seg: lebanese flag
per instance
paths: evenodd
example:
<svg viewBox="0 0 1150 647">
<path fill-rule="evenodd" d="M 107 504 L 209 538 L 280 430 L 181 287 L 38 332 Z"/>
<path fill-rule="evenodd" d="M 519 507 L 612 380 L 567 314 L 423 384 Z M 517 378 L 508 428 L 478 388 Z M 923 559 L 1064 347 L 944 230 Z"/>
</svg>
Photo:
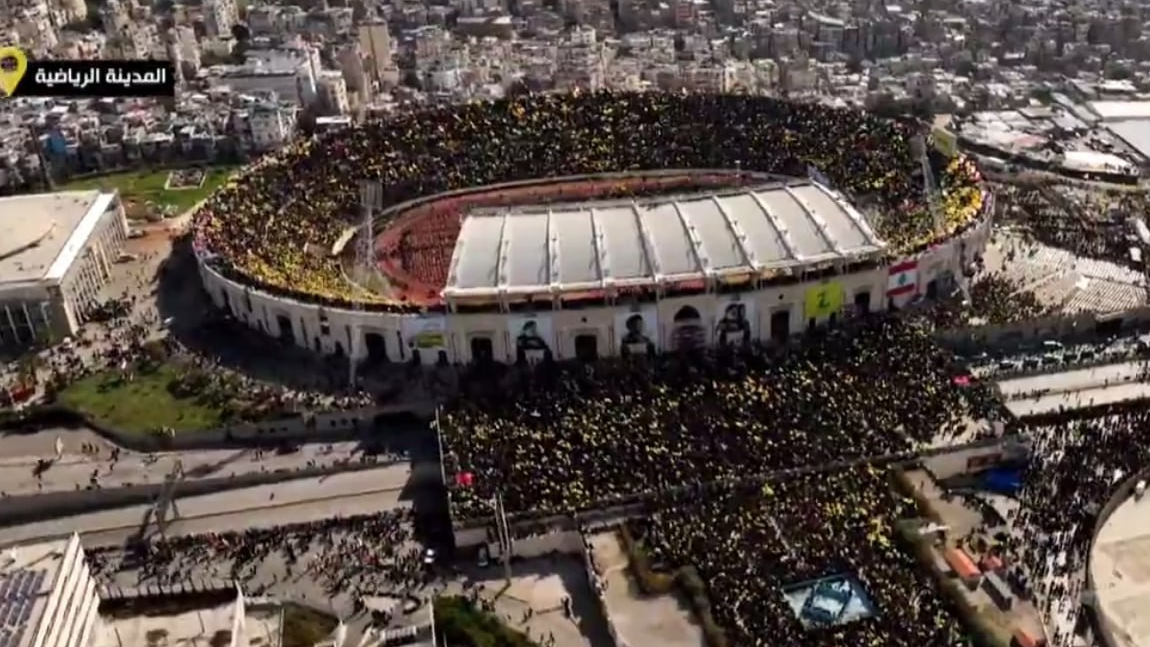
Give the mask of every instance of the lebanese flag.
<svg viewBox="0 0 1150 647">
<path fill-rule="evenodd" d="M 913 260 L 903 260 L 889 268 L 888 275 L 888 284 L 887 293 L 888 297 L 894 297 L 914 292 L 917 285 L 917 261 Z"/>
</svg>

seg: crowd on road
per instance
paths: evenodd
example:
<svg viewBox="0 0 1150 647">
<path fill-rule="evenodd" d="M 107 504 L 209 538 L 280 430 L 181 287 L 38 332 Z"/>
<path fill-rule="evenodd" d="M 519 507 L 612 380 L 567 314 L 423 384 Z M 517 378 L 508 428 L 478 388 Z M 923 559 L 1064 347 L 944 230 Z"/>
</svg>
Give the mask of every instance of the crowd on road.
<svg viewBox="0 0 1150 647">
<path fill-rule="evenodd" d="M 320 521 L 238 531 L 176 536 L 139 542 L 125 554 L 121 548 L 88 551 L 89 564 L 95 576 L 104 581 L 111 581 L 119 570 L 137 572 L 139 586 L 150 584 L 167 587 L 196 578 L 209 578 L 240 583 L 248 593 L 259 594 L 276 585 L 290 583 L 304 591 L 298 582 L 305 578 L 317 584 L 327 596 L 350 595 L 358 610 L 364 597 L 381 596 L 402 597 L 417 591 L 426 581 L 427 573 L 419 547 L 413 542 L 411 512 L 405 509 L 394 509 L 370 515 L 332 518 Z"/>
<path fill-rule="evenodd" d="M 234 271 L 272 291 L 310 294 L 326 302 L 345 303 L 351 295 L 336 261 L 327 250 L 359 219 L 360 180 L 379 180 L 385 206 L 449 190 L 520 180 L 626 170 L 709 168 L 742 169 L 803 177 L 813 167 L 824 173 L 837 188 L 885 212 L 880 224 L 882 238 L 905 252 L 965 227 L 980 210 L 984 201 L 977 169 L 964 159 L 938 160 L 943 221 L 937 225 L 922 203 L 922 186 L 911 128 L 861 111 L 756 96 L 606 92 L 547 94 L 410 112 L 354 129 L 300 142 L 236 175 L 204 204 L 195 217 L 195 245 L 224 271 Z M 403 307 L 380 296 L 362 297 L 388 307 Z"/>
<path fill-rule="evenodd" d="M 570 513 L 647 492 L 721 480 L 735 480 L 769 472 L 905 451 L 941 437 L 954 437 L 967 432 L 970 417 L 979 418 L 988 394 L 980 385 L 970 383 L 948 353 L 935 345 L 925 328 L 886 318 L 855 320 L 849 333 L 840 329 L 780 356 L 754 346 L 743 351 L 664 356 L 648 360 L 601 361 L 592 367 L 544 367 L 519 383 L 465 397 L 440 417 L 446 471 L 453 482 L 452 501 L 457 517 L 488 516 L 493 495 L 501 492 L 507 512 Z"/>
<path fill-rule="evenodd" d="M 810 474 L 784 481 L 727 488 L 694 488 L 662 498 L 651 506 L 650 516 L 631 525 L 653 562 L 669 569 L 693 565 L 707 585 L 714 617 L 730 645 L 783 647 L 816 644 L 832 647 L 895 645 L 943 647 L 959 644 L 962 632 L 950 602 L 939 589 L 939 585 L 895 536 L 898 521 L 918 516 L 913 501 L 894 495 L 886 470 L 861 465 L 851 469 Z M 801 590 L 801 583 L 837 576 L 854 579 L 840 580 L 831 595 L 811 601 L 808 597 L 821 595 L 816 589 Z"/>
<path fill-rule="evenodd" d="M 1020 510 L 1013 521 L 1014 531 L 1009 543 L 1010 549 L 1024 560 L 1047 613 L 1076 613 L 1083 584 L 1082 577 L 1066 577 L 1081 571 L 1086 565 L 1098 515 L 1121 481 L 1150 465 L 1150 411 L 1140 404 L 1127 404 L 1088 412 L 1072 412 L 1044 418 L 1040 424 L 1028 425 L 1027 433 L 1034 441 L 1034 453 L 1020 497 Z"/>
</svg>

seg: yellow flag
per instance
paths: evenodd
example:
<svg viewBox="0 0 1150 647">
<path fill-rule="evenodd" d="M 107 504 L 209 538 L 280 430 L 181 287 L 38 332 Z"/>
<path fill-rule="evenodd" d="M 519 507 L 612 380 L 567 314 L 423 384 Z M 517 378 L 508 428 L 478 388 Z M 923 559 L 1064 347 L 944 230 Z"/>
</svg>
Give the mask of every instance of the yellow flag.
<svg viewBox="0 0 1150 647">
<path fill-rule="evenodd" d="M 837 313 L 841 310 L 844 300 L 844 291 L 841 285 L 833 282 L 826 282 L 808 289 L 805 295 L 804 306 L 805 319 L 824 319 L 833 313 Z"/>
</svg>

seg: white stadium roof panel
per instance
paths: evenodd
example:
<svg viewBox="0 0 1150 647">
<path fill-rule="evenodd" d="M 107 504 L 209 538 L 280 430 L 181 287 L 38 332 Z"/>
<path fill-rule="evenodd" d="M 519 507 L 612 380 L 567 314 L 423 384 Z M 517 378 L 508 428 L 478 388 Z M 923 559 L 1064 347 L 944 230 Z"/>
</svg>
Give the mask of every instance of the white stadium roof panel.
<svg viewBox="0 0 1150 647">
<path fill-rule="evenodd" d="M 739 223 L 747 238 L 747 245 L 759 262 L 767 265 L 792 263 L 797 261 L 793 253 L 794 243 L 789 238 L 789 233 L 781 222 L 775 223 L 777 216 L 767 204 L 760 205 L 759 200 L 751 193 L 727 196 L 723 200 L 731 214 L 750 214 L 759 213 L 760 217 L 747 216 L 739 218 Z"/>
<path fill-rule="evenodd" d="M 587 244 L 595 237 L 590 211 L 559 211 L 552 214 L 552 226 L 557 236 L 559 273 L 560 283 L 569 285 L 588 283 L 597 283 L 599 279 L 599 263 L 595 244 Z"/>
<path fill-rule="evenodd" d="M 498 284 L 497 276 L 503 221 L 503 217 L 476 217 L 464 219 L 453 257 L 458 266 L 452 268 L 452 283 L 461 289 L 496 288 Z"/>
<path fill-rule="evenodd" d="M 592 213 L 596 223 L 602 233 L 606 262 L 603 278 L 611 278 L 618 281 L 640 280 L 653 276 L 653 271 L 647 259 L 648 252 L 643 243 L 639 222 L 629 203 L 606 207 L 595 207 Z M 590 244 L 589 240 L 582 244 Z"/>
<path fill-rule="evenodd" d="M 690 235 L 676 210 L 674 201 L 644 205 L 636 205 L 636 210 L 649 237 L 658 274 L 672 276 L 698 274 L 701 270 Z"/>
<path fill-rule="evenodd" d="M 740 267 L 746 267 L 747 263 L 726 215 L 727 208 L 720 199 L 694 200 L 681 203 L 680 210 L 684 218 L 684 222 L 692 223 L 703 251 L 703 257 L 709 259 L 709 270 L 719 270 Z"/>
<path fill-rule="evenodd" d="M 502 260 L 499 284 L 512 286 L 529 285 L 548 285 L 550 281 L 548 245 L 548 234 L 549 220 L 547 212 L 521 215 L 505 215 L 507 223 L 504 227 L 505 255 Z"/>
<path fill-rule="evenodd" d="M 519 207 L 497 212 L 489 210 L 470 214 L 464 221 L 454 252 L 444 296 L 485 296 L 502 291 L 521 294 L 596 288 L 610 284 L 628 285 L 699 279 L 711 276 L 800 266 L 805 263 L 860 258 L 881 252 L 884 246 L 859 213 L 837 193 L 806 181 L 731 192 L 640 200 Z"/>
</svg>

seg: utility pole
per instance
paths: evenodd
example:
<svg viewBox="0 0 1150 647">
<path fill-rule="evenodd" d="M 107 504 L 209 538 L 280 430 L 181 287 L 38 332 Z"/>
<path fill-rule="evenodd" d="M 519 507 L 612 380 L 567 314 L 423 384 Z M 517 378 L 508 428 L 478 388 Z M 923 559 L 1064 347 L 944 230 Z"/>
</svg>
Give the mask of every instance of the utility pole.
<svg viewBox="0 0 1150 647">
<path fill-rule="evenodd" d="M 497 490 L 493 502 L 495 516 L 497 535 L 501 544 L 503 545 L 502 552 L 505 579 L 510 585 L 512 576 L 511 567 L 511 561 L 512 543 L 509 526 L 507 522 L 503 501 L 502 492 Z"/>
</svg>

